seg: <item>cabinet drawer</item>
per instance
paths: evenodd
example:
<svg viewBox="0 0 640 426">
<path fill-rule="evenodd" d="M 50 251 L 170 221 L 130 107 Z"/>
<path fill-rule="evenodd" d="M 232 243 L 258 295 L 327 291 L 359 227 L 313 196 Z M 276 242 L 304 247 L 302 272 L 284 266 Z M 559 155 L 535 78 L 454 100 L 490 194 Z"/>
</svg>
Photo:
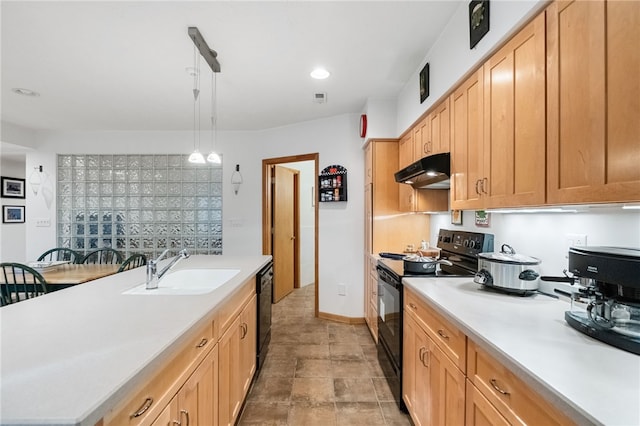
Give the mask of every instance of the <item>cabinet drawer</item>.
<svg viewBox="0 0 640 426">
<path fill-rule="evenodd" d="M 549 425 L 570 425 L 574 423 L 553 406 L 536 393 L 513 373 L 485 351 L 477 346 L 473 341 L 469 339 L 468 352 L 468 378 L 502 415 L 513 425 L 536 425 L 540 424 Z"/>
<path fill-rule="evenodd" d="M 405 286 L 404 301 L 404 310 L 414 315 L 418 322 L 441 349 L 456 365 L 462 372 L 466 372 L 466 335 L 453 325 L 447 320 L 431 308 L 409 289 Z"/>
<path fill-rule="evenodd" d="M 222 336 L 242 310 L 246 304 L 256 292 L 256 283 L 255 276 L 246 282 L 233 294 L 224 302 L 218 312 L 218 322 L 219 326 L 217 330 L 219 336 Z"/>
<path fill-rule="evenodd" d="M 134 426 L 151 424 L 168 404 L 188 377 L 216 343 L 213 339 L 214 333 L 213 321 L 208 321 L 206 325 L 202 326 L 199 330 L 189 336 L 188 341 L 170 361 L 159 369 L 159 373 L 143 384 L 123 400 L 121 404 L 117 405 L 113 411 L 105 416 L 104 426 Z"/>
</svg>

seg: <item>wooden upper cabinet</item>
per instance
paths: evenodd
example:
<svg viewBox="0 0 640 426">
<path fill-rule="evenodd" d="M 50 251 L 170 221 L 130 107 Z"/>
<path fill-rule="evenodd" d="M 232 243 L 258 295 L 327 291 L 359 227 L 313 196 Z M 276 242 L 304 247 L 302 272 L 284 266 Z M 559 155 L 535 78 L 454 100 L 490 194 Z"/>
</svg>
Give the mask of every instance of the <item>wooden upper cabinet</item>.
<svg viewBox="0 0 640 426">
<path fill-rule="evenodd" d="M 414 150 L 413 154 L 414 162 L 430 154 L 429 151 L 429 126 L 430 118 L 431 117 L 427 116 L 414 126 L 413 130 L 413 134 Z"/>
<path fill-rule="evenodd" d="M 449 152 L 450 146 L 450 117 L 449 98 L 447 98 L 439 104 L 428 116 L 429 123 L 428 130 L 428 152 L 424 155 L 431 155 L 445 152 Z"/>
<path fill-rule="evenodd" d="M 365 185 L 371 184 L 373 177 L 373 148 L 371 142 L 366 146 L 365 153 Z"/>
<path fill-rule="evenodd" d="M 543 12 L 535 18 L 493 55 L 484 65 L 484 175 L 480 187 L 486 198 L 485 207 L 540 205 L 545 202 L 545 92 L 545 16 Z"/>
<path fill-rule="evenodd" d="M 548 204 L 573 203 L 638 201 L 640 196 L 640 50 L 640 1 L 556 1 L 547 8 L 547 76 L 548 144 L 547 167 L 548 178 L 547 199 Z"/>
<path fill-rule="evenodd" d="M 450 193 L 452 209 L 475 209 L 482 206 L 480 184 L 483 177 L 483 92 L 483 68 L 480 68 L 453 92 L 450 98 L 451 120 L 451 135 L 450 139 L 451 157 L 451 186 Z"/>
</svg>

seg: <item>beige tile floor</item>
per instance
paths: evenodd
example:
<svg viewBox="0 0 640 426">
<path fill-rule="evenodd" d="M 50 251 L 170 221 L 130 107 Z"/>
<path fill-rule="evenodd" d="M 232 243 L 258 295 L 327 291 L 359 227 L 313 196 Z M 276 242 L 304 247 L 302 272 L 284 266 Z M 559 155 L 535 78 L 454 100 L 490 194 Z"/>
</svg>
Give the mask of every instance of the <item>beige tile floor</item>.
<svg viewBox="0 0 640 426">
<path fill-rule="evenodd" d="M 264 366 L 250 391 L 238 425 L 308 425 L 329 426 L 364 425 L 368 426 L 387 425 L 411 425 L 408 416 L 399 410 L 385 377 L 392 373 L 389 364 L 378 362 L 376 347 L 365 325 L 348 325 L 314 318 L 314 286 L 310 285 L 296 290 L 273 307 L 272 322 L 272 338 Z"/>
</svg>

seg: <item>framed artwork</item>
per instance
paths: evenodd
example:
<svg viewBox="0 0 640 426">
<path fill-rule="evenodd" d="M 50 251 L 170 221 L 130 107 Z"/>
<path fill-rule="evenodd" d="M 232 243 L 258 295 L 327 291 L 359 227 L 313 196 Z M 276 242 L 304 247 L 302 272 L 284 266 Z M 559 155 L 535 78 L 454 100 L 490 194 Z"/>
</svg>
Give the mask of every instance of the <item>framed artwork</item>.
<svg viewBox="0 0 640 426">
<path fill-rule="evenodd" d="M 3 205 L 3 223 L 25 223 L 25 206 L 7 205 Z"/>
<path fill-rule="evenodd" d="M 25 198 L 25 179 L 16 178 L 1 176 L 1 198 Z"/>
<path fill-rule="evenodd" d="M 470 41 L 470 49 L 474 48 L 476 44 L 480 41 L 489 30 L 489 0 L 472 0 L 469 4 L 469 19 Z"/>
<path fill-rule="evenodd" d="M 463 215 L 461 210 L 451 210 L 451 224 L 458 225 L 462 225 L 463 221 Z"/>
<path fill-rule="evenodd" d="M 420 103 L 423 103 L 425 99 L 429 96 L 429 63 L 426 63 L 422 70 L 421 70 L 419 75 L 420 93 Z"/>
<path fill-rule="evenodd" d="M 487 212 L 483 210 L 479 210 L 481 211 L 475 211 L 475 225 L 479 227 L 488 227 L 490 224 L 490 213 Z"/>
</svg>

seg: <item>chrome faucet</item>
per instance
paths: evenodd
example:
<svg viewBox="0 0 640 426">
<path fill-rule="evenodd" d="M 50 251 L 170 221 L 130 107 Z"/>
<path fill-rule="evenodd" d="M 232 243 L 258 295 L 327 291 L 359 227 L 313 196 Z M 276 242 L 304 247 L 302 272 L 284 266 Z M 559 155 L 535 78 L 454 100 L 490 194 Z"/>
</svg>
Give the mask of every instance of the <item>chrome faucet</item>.
<svg viewBox="0 0 640 426">
<path fill-rule="evenodd" d="M 146 275 L 146 289 L 149 290 L 158 288 L 159 281 L 163 277 L 165 273 L 169 271 L 179 260 L 188 258 L 190 255 L 186 249 L 183 249 L 179 251 L 178 255 L 173 258 L 168 265 L 163 268 L 159 273 L 157 270 L 157 263 L 164 258 L 169 251 L 169 249 L 167 249 L 162 252 L 158 258 L 154 260 L 150 260 L 147 264 Z"/>
</svg>

